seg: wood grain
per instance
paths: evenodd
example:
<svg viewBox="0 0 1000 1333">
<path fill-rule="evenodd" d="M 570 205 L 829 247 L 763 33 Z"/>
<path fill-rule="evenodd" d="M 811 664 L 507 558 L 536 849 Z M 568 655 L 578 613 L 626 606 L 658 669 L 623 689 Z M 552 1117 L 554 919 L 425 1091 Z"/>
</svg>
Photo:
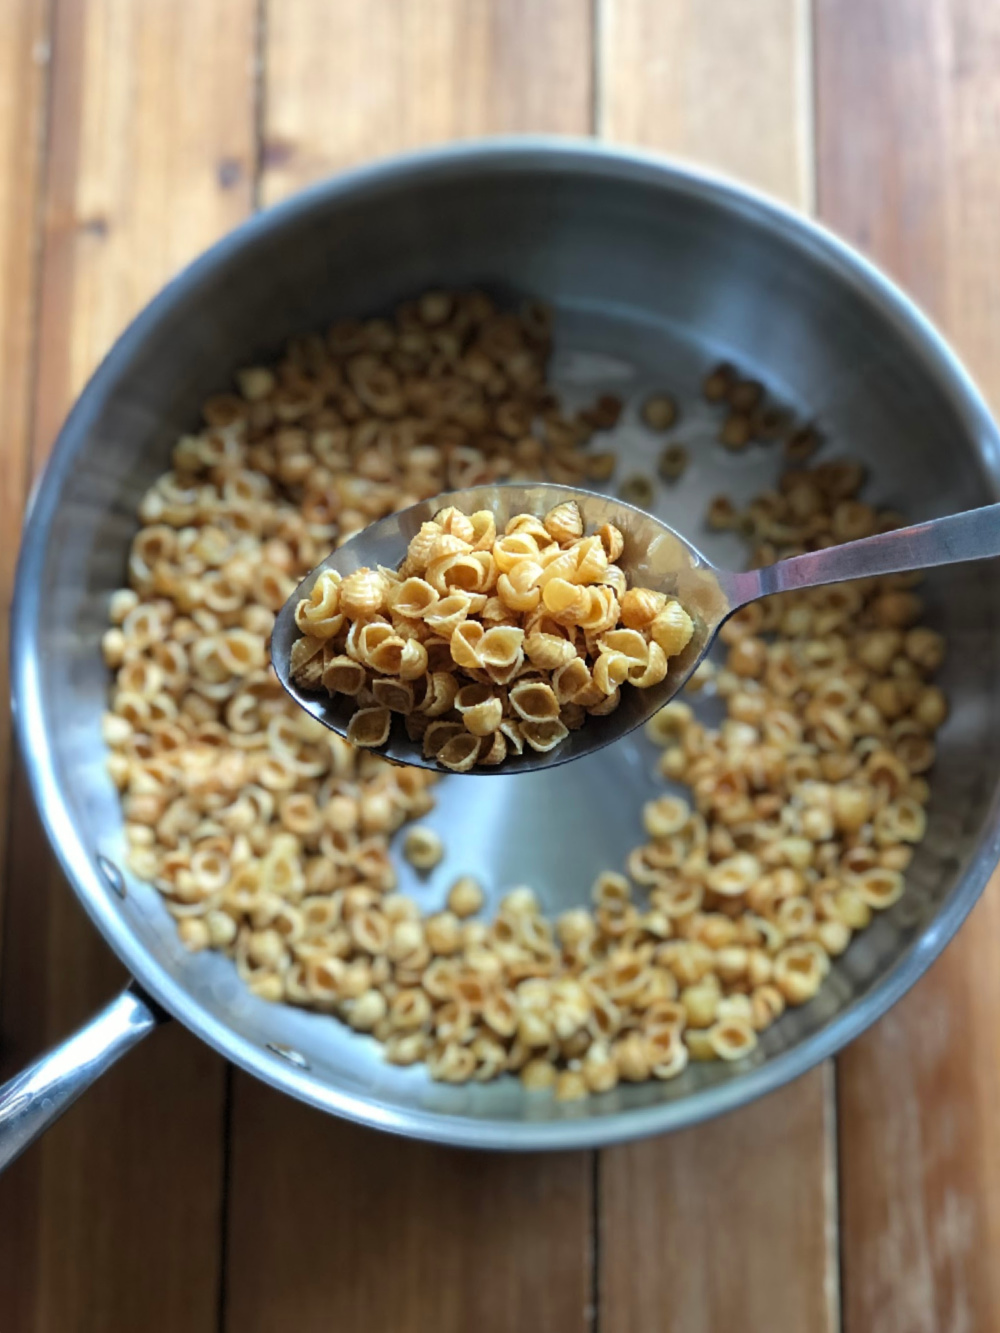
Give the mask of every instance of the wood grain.
<svg viewBox="0 0 1000 1333">
<path fill-rule="evenodd" d="M 36 228 L 44 142 L 44 116 L 48 79 L 48 7 L 44 0 L 11 0 L 0 11 L 0 440 L 3 444 L 3 465 L 0 469 L 0 517 L 5 539 L 0 546 L 0 697 L 9 698 L 8 627 L 18 540 L 26 491 L 37 305 L 37 261 Z M 0 709 L 0 810 L 7 810 L 11 762 L 11 734 L 8 708 Z M 5 863 L 6 825 L 0 818 L 0 866 Z M 0 942 L 3 934 L 3 883 L 0 879 Z"/>
<path fill-rule="evenodd" d="M 809 1331 L 835 1328 L 834 1270 L 829 1266 L 829 1239 L 824 1229 L 828 1191 L 833 1188 L 832 1135 L 825 1132 L 830 1066 L 796 1084 L 795 1093 L 781 1092 L 709 1124 L 656 1143 L 639 1143 L 605 1151 L 600 1172 L 601 1226 L 600 1327 L 603 1333 L 639 1333 L 668 1328 L 682 1333 L 731 1328 Z"/>
<path fill-rule="evenodd" d="M 802 208 L 812 201 L 812 140 L 809 0 L 711 0 L 599 0 L 599 132 L 606 137 L 667 152 L 731 174 Z"/>
<path fill-rule="evenodd" d="M 370 0 L 277 0 L 268 7 L 265 61 L 266 112 L 261 197 L 268 203 L 330 172 L 394 152 L 467 136 L 519 132 L 587 133 L 591 127 L 591 0 Z"/>
<path fill-rule="evenodd" d="M 233 1333 L 271 1333 L 291 1308 L 300 1333 L 336 1326 L 345 1333 L 547 1329 L 568 1333 L 587 1327 L 590 1269 L 592 1155 L 521 1158 L 459 1153 L 388 1139 L 318 1116 L 236 1073 L 233 1094 L 233 1138 L 225 1327 Z M 270 201 L 330 170 L 428 141 L 475 133 L 525 129 L 587 132 L 590 127 L 590 6 L 582 0 L 442 1 L 430 7 L 409 1 L 293 0 L 268 9 L 262 197 Z"/>
<path fill-rule="evenodd" d="M 837 1316 L 836 1207 L 830 1070 L 817 1070 L 762 1103 L 691 1132 L 604 1153 L 600 1174 L 599 1288 L 601 1333 L 636 1333 L 656 1326 L 687 1329 L 767 1326 L 774 1333 L 834 1329 Z M 771 0 L 750 6 L 734 0 L 705 5 L 693 0 L 602 0 L 599 123 L 607 137 L 626 138 L 722 168 L 805 209 L 812 199 L 810 58 L 807 8 L 795 0 Z"/>
<path fill-rule="evenodd" d="M 995 879 L 959 936 L 911 995 L 841 1057 L 839 1064 L 845 1326 L 849 1333 L 935 1333 L 1000 1327 L 1000 1041 L 995 1018 L 1000 1008 L 1000 883 Z M 1000 102 L 1000 14 L 995 6 L 948 0 L 912 5 L 903 0 L 822 0 L 817 9 L 817 58 L 819 198 L 822 217 L 893 272 L 944 326 L 997 409 L 1000 404 L 1000 180 L 996 168 Z"/>
<path fill-rule="evenodd" d="M 566 1333 L 587 1327 L 590 1159 L 588 1155 L 516 1156 L 459 1152 L 401 1140 L 334 1121 L 259 1085 L 240 1086 L 234 1122 L 226 1329 L 257 1333 L 283 1328 L 293 1312 L 296 1333 L 403 1333 L 542 1330 Z"/>
<path fill-rule="evenodd" d="M 38 372 L 31 459 L 38 467 L 72 398 L 125 321 L 176 268 L 243 216 L 250 204 L 253 143 L 254 0 L 190 0 L 136 4 L 128 0 L 57 0 L 53 15 L 52 101 L 45 186 Z M 224 1065 L 182 1030 L 160 1033 L 89 1094 L 4 1177 L 0 1198 L 0 1321 L 11 1333 L 60 1333 L 64 1330 L 208 1330 L 216 1328 L 220 1271 Z M 7 1072 L 89 1016 L 121 983 L 121 969 L 92 929 L 53 866 L 22 780 L 16 782 L 11 817 L 10 878 L 0 1047 Z"/>
</svg>

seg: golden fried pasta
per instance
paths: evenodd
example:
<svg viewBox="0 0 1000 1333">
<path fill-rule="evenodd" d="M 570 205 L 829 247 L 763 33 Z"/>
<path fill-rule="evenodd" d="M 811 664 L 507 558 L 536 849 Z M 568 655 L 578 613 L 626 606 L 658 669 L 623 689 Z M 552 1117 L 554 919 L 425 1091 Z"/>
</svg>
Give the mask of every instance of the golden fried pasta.
<svg viewBox="0 0 1000 1333">
<path fill-rule="evenodd" d="M 300 687 L 351 697 L 357 709 L 351 716 L 346 737 L 355 745 L 376 749 L 388 740 L 394 714 L 400 714 L 411 740 L 421 741 L 424 756 L 457 773 L 500 764 L 525 745 L 542 754 L 555 748 L 590 715 L 604 716 L 618 706 L 621 687 L 648 688 L 663 681 L 671 658 L 684 650 L 693 634 L 693 621 L 677 600 L 645 587 L 630 588 L 617 560 L 625 542 L 613 524 L 587 537 L 578 504 L 564 501 L 540 517 L 519 513 L 498 534 L 491 511 L 463 514 L 451 506 L 420 526 L 398 570 L 363 568 L 345 577 L 325 569 L 295 611 L 301 636 L 292 646 L 291 672 Z"/>
</svg>

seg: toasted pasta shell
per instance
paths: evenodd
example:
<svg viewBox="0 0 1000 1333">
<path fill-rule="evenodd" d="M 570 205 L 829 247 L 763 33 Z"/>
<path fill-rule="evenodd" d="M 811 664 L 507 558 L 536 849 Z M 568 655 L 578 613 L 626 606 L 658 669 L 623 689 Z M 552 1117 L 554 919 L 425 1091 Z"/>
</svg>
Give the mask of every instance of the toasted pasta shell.
<svg viewBox="0 0 1000 1333">
<path fill-rule="evenodd" d="M 525 532 L 501 536 L 493 546 L 492 553 L 498 572 L 507 573 L 521 560 L 527 559 L 537 562 L 539 554 L 539 545 L 535 538 Z M 548 539 L 546 534 L 546 544 Z"/>
<path fill-rule="evenodd" d="M 610 693 L 593 703 L 586 702 L 584 696 L 580 696 L 576 701 L 587 708 L 588 713 L 593 716 L 605 716 L 615 711 L 620 703 L 620 692 L 617 688 Z"/>
<path fill-rule="evenodd" d="M 519 723 L 512 719 L 503 719 L 498 732 L 505 738 L 509 750 L 519 756 L 523 751 L 523 737 Z"/>
<path fill-rule="evenodd" d="M 648 659 L 644 666 L 636 664 L 631 667 L 628 676 L 629 683 L 640 689 L 649 688 L 659 683 L 666 677 L 668 669 L 668 661 L 663 649 L 653 640 L 648 645 Z"/>
<path fill-rule="evenodd" d="M 456 533 L 443 529 L 440 536 L 431 544 L 428 554 L 428 569 L 437 562 L 451 556 L 464 554 L 470 552 L 471 544 Z"/>
<path fill-rule="evenodd" d="M 585 611 L 588 604 L 586 590 L 561 577 L 555 577 L 543 584 L 542 597 L 543 603 L 551 615 L 562 623 L 574 624 L 578 623 L 577 617 Z"/>
<path fill-rule="evenodd" d="M 479 757 L 478 763 L 484 766 L 497 766 L 503 763 L 506 758 L 508 750 L 507 741 L 501 731 L 497 730 L 491 734 L 489 748 L 482 747 Z"/>
<path fill-rule="evenodd" d="M 517 678 L 524 666 L 524 658 L 523 649 L 518 648 L 515 658 L 506 666 L 500 666 L 490 665 L 485 668 L 488 679 L 495 685 L 506 685 Z"/>
<path fill-rule="evenodd" d="M 590 584 L 602 582 L 609 570 L 609 561 L 603 545 L 598 535 L 584 539 L 571 548 L 576 558 L 576 569 L 575 580 L 582 584 Z"/>
<path fill-rule="evenodd" d="M 333 655 L 325 663 L 322 674 L 322 684 L 332 694 L 356 695 L 366 684 L 367 674 L 362 664 L 345 655 Z"/>
<path fill-rule="evenodd" d="M 627 658 L 630 664 L 635 663 L 644 666 L 648 658 L 648 643 L 638 630 L 621 629 L 608 631 L 599 638 L 598 645 L 602 651 L 614 654 L 620 654 Z"/>
<path fill-rule="evenodd" d="M 563 636 L 541 632 L 537 632 L 527 636 L 524 642 L 524 650 L 532 665 L 542 670 L 553 671 L 577 659 L 577 652 L 573 644 Z"/>
<path fill-rule="evenodd" d="M 590 633 L 599 633 L 610 629 L 617 623 L 619 616 L 619 604 L 613 589 L 607 586 L 586 588 L 586 599 L 577 622 L 581 628 Z"/>
<path fill-rule="evenodd" d="M 551 539 L 541 520 L 526 514 L 512 516 L 505 527 L 505 535 L 522 534 L 531 536 L 536 542 L 540 548 L 550 543 Z"/>
<path fill-rule="evenodd" d="M 492 550 L 496 537 L 496 525 L 494 516 L 490 510 L 475 511 L 469 518 L 472 533 L 470 539 L 475 549 L 484 550 Z"/>
<path fill-rule="evenodd" d="M 467 772 L 476 764 L 481 744 L 480 738 L 467 732 L 453 737 L 436 753 L 437 762 L 454 772 Z"/>
<path fill-rule="evenodd" d="M 412 685 L 403 681 L 387 679 L 375 679 L 372 684 L 372 692 L 378 704 L 394 712 L 405 716 L 412 712 L 414 707 L 414 694 Z"/>
<path fill-rule="evenodd" d="M 421 641 L 410 639 L 404 642 L 397 673 L 403 681 L 413 681 L 422 677 L 427 670 L 429 661 L 427 649 Z"/>
<path fill-rule="evenodd" d="M 426 693 L 420 705 L 420 712 L 430 718 L 437 718 L 450 711 L 459 689 L 459 684 L 453 672 L 433 672 L 428 676 Z"/>
<path fill-rule="evenodd" d="M 478 644 L 478 654 L 480 663 L 488 669 L 501 669 L 510 667 L 516 662 L 523 659 L 523 646 L 524 634 L 522 629 L 511 626 L 494 626 L 485 632 Z"/>
<path fill-rule="evenodd" d="M 637 587 L 627 590 L 621 600 L 621 619 L 624 626 L 632 629 L 641 630 L 649 626 L 664 607 L 667 601 L 665 594 L 646 588 Z"/>
<path fill-rule="evenodd" d="M 570 543 L 581 537 L 584 529 L 583 517 L 578 504 L 574 501 L 566 501 L 549 510 L 543 518 L 542 523 L 546 532 L 551 539 L 560 543 Z"/>
<path fill-rule="evenodd" d="M 330 638 L 339 631 L 344 618 L 339 608 L 341 577 L 336 571 L 325 570 L 318 577 L 308 598 L 302 599 L 296 607 L 295 618 L 296 624 L 302 633 L 324 639 Z M 243 600 L 241 593 L 239 600 Z"/>
<path fill-rule="evenodd" d="M 391 713 L 387 707 L 363 708 L 353 714 L 349 722 L 346 737 L 350 743 L 362 748 L 376 748 L 382 745 L 388 740 L 391 724 Z"/>
<path fill-rule="evenodd" d="M 495 733 L 503 717 L 503 702 L 488 686 L 475 684 L 461 688 L 455 699 L 455 707 L 461 715 L 465 728 L 473 735 L 483 737 Z"/>
<path fill-rule="evenodd" d="M 385 606 L 387 587 L 385 578 L 379 571 L 366 568 L 362 568 L 344 578 L 340 586 L 339 609 L 350 619 L 377 615 Z"/>
<path fill-rule="evenodd" d="M 466 669 L 473 669 L 483 665 L 482 646 L 486 634 L 495 631 L 485 631 L 480 623 L 473 621 L 464 621 L 453 630 L 450 643 L 451 656 L 455 664 Z"/>
<path fill-rule="evenodd" d="M 610 651 L 602 651 L 595 662 L 592 672 L 594 685 L 605 695 L 609 695 L 628 678 L 630 664 L 629 660 L 624 654 Z"/>
<path fill-rule="evenodd" d="M 483 553 L 467 550 L 457 553 L 449 554 L 434 560 L 427 566 L 426 581 L 443 597 L 452 592 L 471 592 L 481 590 L 484 583 L 484 572 L 480 557 Z"/>
<path fill-rule="evenodd" d="M 325 642 L 322 638 L 306 636 L 295 641 L 292 646 L 290 660 L 290 673 L 296 683 L 306 688 L 317 688 L 322 683 L 323 661 Z"/>
<path fill-rule="evenodd" d="M 411 539 L 407 551 L 407 563 L 414 572 L 421 573 L 426 570 L 430 557 L 430 553 L 435 543 L 442 534 L 442 530 L 435 522 L 426 522 L 421 525 L 420 531 Z"/>
<path fill-rule="evenodd" d="M 574 656 L 570 661 L 555 671 L 552 678 L 552 687 L 560 704 L 579 703 L 581 694 L 591 688 L 593 683 L 590 671 L 582 658 Z"/>
<path fill-rule="evenodd" d="M 693 636 L 694 626 L 690 616 L 678 602 L 672 600 L 662 609 L 652 621 L 650 628 L 652 638 L 661 647 L 668 657 L 677 655 L 687 646 Z"/>
<path fill-rule="evenodd" d="M 560 744 L 569 734 L 564 724 L 558 719 L 547 721 L 533 721 L 521 720 L 521 731 L 524 741 L 535 750 L 540 753 L 545 753 L 550 751 Z"/>
<path fill-rule="evenodd" d="M 366 652 L 364 660 L 371 669 L 385 675 L 400 675 L 406 643 L 400 636 L 391 633 L 386 636 L 380 635 L 377 644 Z"/>
<path fill-rule="evenodd" d="M 537 607 L 541 599 L 541 593 L 538 584 L 543 574 L 542 567 L 536 562 L 526 559 L 516 563 L 508 573 L 501 573 L 497 581 L 497 595 L 502 604 L 508 608 L 520 612 L 529 612 Z"/>
<path fill-rule="evenodd" d="M 599 537 L 610 562 L 616 561 L 622 553 L 624 548 L 624 539 L 620 530 L 612 524 L 604 524 L 598 531 L 596 535 Z"/>
<path fill-rule="evenodd" d="M 439 636 L 450 637 L 456 627 L 465 621 L 470 611 L 470 596 L 463 592 L 452 592 L 444 596 L 423 615 L 424 622 Z"/>
<path fill-rule="evenodd" d="M 461 724 L 449 721 L 435 720 L 428 727 L 423 736 L 423 754 L 425 758 L 435 758 L 447 742 L 460 735 L 468 735 Z"/>
<path fill-rule="evenodd" d="M 402 615 L 416 619 L 423 618 L 426 614 L 439 600 L 439 594 L 425 579 L 414 576 L 405 579 L 390 590 L 389 601 L 391 609 Z"/>
<path fill-rule="evenodd" d="M 459 538 L 467 547 L 473 543 L 474 531 L 472 519 L 454 506 L 449 506 L 435 513 L 432 520 L 439 526 L 443 533 Z"/>
<path fill-rule="evenodd" d="M 511 706 L 523 721 L 548 722 L 558 720 L 560 708 L 559 701 L 551 686 L 539 681 L 519 681 L 510 688 L 509 698 Z"/>
</svg>

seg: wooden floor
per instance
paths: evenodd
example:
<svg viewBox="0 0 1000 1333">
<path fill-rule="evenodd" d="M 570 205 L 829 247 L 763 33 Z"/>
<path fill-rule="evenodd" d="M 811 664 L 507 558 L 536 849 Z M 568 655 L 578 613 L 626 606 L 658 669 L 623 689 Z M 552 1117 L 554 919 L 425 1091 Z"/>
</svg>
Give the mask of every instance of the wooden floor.
<svg viewBox="0 0 1000 1333">
<path fill-rule="evenodd" d="M 164 1030 L 115 1070 L 0 1182 L 0 1330 L 4 1333 L 273 1333 L 494 1333 L 717 1333 L 994 1333 L 1000 1320 L 1000 885 L 994 884 L 957 941 L 912 994 L 841 1058 L 762 1103 L 697 1131 L 600 1153 L 511 1159 L 462 1154 L 391 1140 L 326 1119 L 237 1073 L 179 1028 Z M 8 603 L 23 500 L 70 403 L 120 328 L 175 270 L 252 211 L 346 165 L 420 144 L 499 131 L 552 131 L 638 143 L 713 164 L 819 217 L 885 266 L 931 311 L 1000 406 L 1000 5 L 991 0 L 501 0 L 0 0 L 0 590 Z M 119 986 L 121 971 L 66 889 L 38 830 L 3 720 L 0 726 L 0 801 L 5 801 L 0 1053 L 7 1071 L 76 1025 Z"/>
</svg>

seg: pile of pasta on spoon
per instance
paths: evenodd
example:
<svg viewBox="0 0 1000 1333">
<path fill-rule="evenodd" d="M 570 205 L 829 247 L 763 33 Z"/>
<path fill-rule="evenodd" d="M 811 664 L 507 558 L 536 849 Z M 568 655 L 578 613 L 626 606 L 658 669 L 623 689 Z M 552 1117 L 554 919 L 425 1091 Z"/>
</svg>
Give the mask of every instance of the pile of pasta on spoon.
<svg viewBox="0 0 1000 1333">
<path fill-rule="evenodd" d="M 625 545 L 621 531 L 610 523 L 587 536 L 577 503 L 564 501 L 539 518 L 525 512 L 510 518 L 501 534 L 489 509 L 469 514 L 447 507 L 421 526 L 398 570 L 362 568 L 346 577 L 325 569 L 295 611 L 301 637 L 293 645 L 290 669 L 299 686 L 354 698 L 346 739 L 361 747 L 376 748 L 388 742 L 394 713 L 402 717 L 408 736 L 446 769 L 463 773 L 478 765 L 496 766 L 528 746 L 539 752 L 552 751 L 591 715 L 607 715 L 619 705 L 621 687 L 649 688 L 665 679 L 670 658 L 683 651 L 693 634 L 693 622 L 681 603 L 647 587 L 630 587 L 618 560 Z"/>
</svg>

